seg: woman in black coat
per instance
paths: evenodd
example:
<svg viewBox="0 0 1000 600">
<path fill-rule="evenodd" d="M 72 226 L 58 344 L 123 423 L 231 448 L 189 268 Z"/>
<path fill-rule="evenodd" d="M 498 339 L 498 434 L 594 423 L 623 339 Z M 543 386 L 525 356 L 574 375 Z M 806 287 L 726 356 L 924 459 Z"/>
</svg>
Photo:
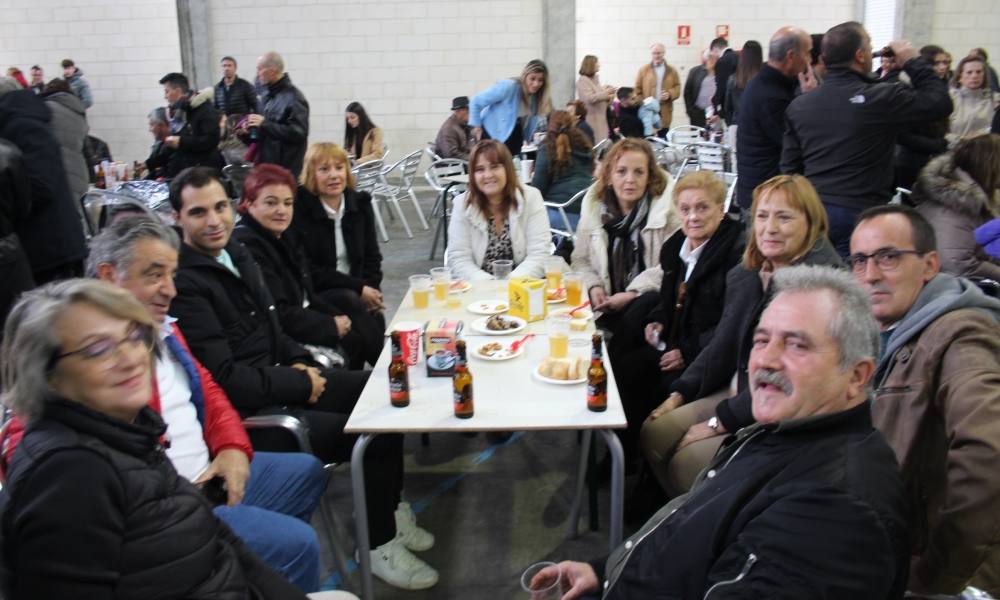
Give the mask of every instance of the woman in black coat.
<svg viewBox="0 0 1000 600">
<path fill-rule="evenodd" d="M 723 209 L 726 187 L 712 172 L 696 171 L 679 180 L 672 191 L 674 207 L 682 219 L 682 227 L 662 244 L 659 263 L 663 271 L 660 292 L 645 294 L 640 301 L 655 304 L 645 319 L 645 331 L 627 331 L 626 338 L 612 345 L 611 358 L 628 422 L 625 448 L 629 453 L 635 452 L 639 431 L 644 420 L 668 394 L 670 386 L 708 343 L 722 314 L 727 272 L 740 261 L 745 243 L 743 228 L 739 222 L 725 215 Z"/>
<path fill-rule="evenodd" d="M 4 405 L 30 424 L 12 456 L 3 490 L 8 497 L 2 520 L 5 597 L 10 599 L 85 598 L 92 600 L 167 598 L 217 598 L 221 600 L 306 599 L 303 594 L 254 555 L 213 512 L 207 496 L 175 471 L 161 444 L 167 426 L 147 405 L 152 392 L 152 355 L 156 332 L 147 310 L 127 291 L 101 281 L 73 279 L 28 292 L 10 314 L 3 349 Z"/>
<path fill-rule="evenodd" d="M 385 325 L 380 287 L 382 278 L 381 256 L 376 235 L 374 214 L 370 194 L 353 190 L 354 180 L 350 170 L 350 161 L 343 149 L 333 143 L 318 143 L 310 146 L 306 154 L 300 186 L 297 191 L 291 228 L 308 256 L 314 287 L 319 295 L 351 317 L 356 329 L 364 320 L 383 333 Z"/>
<path fill-rule="evenodd" d="M 243 197 L 237 209 L 243 216 L 233 235 L 247 247 L 260 267 L 265 281 L 274 299 L 279 321 L 287 334 L 300 343 L 332 348 L 338 346 L 345 351 L 351 369 L 361 369 L 366 361 L 374 364 L 383 346 L 382 329 L 365 309 L 355 310 L 350 314 L 334 305 L 315 292 L 307 258 L 298 237 L 288 229 L 293 219 L 295 180 L 287 170 L 277 165 L 262 164 L 253 169 L 244 183 Z"/>
</svg>

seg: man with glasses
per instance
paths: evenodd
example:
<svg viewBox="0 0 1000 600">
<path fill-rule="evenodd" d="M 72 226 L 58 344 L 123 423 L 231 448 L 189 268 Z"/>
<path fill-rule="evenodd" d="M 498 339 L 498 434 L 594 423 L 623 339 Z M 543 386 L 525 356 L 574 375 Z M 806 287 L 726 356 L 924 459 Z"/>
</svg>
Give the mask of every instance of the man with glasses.
<svg viewBox="0 0 1000 600">
<path fill-rule="evenodd" d="M 850 240 L 849 264 L 855 277 L 869 293 L 875 318 L 881 325 L 882 347 L 874 378 L 875 398 L 872 407 L 874 425 L 883 432 L 895 452 L 912 505 L 912 557 L 908 589 L 917 593 L 957 594 L 970 584 L 996 595 L 1000 592 L 1000 483 L 996 473 L 1000 458 L 1000 302 L 987 296 L 968 280 L 941 273 L 933 227 L 918 212 L 906 206 L 886 205 L 862 212 Z"/>
</svg>

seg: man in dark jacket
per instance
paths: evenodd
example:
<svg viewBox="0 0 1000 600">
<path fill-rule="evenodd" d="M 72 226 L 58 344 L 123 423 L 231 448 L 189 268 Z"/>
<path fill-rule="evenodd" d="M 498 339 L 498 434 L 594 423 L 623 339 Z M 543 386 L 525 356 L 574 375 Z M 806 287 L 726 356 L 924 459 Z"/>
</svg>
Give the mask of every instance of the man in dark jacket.
<svg viewBox="0 0 1000 600">
<path fill-rule="evenodd" d="M 284 72 L 283 58 L 277 52 L 269 52 L 258 58 L 257 71 L 261 84 L 267 87 L 261 101 L 263 114 L 250 114 L 247 124 L 253 140 L 253 129 L 257 131 L 257 141 L 260 146 L 256 162 L 277 164 L 286 168 L 297 178 L 300 174 L 306 149 L 309 129 L 309 106 L 303 94 L 292 83 L 288 74 Z"/>
<path fill-rule="evenodd" d="M 164 140 L 164 144 L 175 151 L 170 154 L 166 169 L 167 175 L 172 178 L 186 168 L 196 166 L 205 166 L 221 170 L 224 163 L 217 148 L 220 134 L 218 113 L 212 104 L 212 90 L 208 88 L 195 96 L 191 93 L 187 77 L 180 73 L 169 73 L 159 80 L 164 88 L 164 97 L 168 104 L 169 130 L 170 134 Z"/>
<path fill-rule="evenodd" d="M 28 259 L 16 232 L 18 223 L 26 218 L 30 211 L 31 203 L 31 190 L 27 177 L 21 151 L 9 141 L 0 138 L 0 281 L 4 281 L 0 293 L 0 340 L 3 336 L 3 327 L 7 315 L 18 297 L 21 293 L 34 287 L 34 283 Z"/>
<path fill-rule="evenodd" d="M 733 435 L 689 493 L 670 502 L 605 561 L 561 563 L 560 567 L 571 589 L 562 600 L 603 592 L 603 598 L 833 598 L 887 599 L 900 597 L 905 587 L 909 560 L 904 496 L 898 467 L 886 440 L 872 426 L 867 396 L 878 349 L 878 330 L 865 293 L 847 273 L 824 267 L 788 267 L 773 275 L 778 293 L 763 314 L 756 330 L 750 364 L 754 415 L 758 423 Z M 542 582 L 554 573 L 554 568 L 542 572 L 537 579 Z"/>
<path fill-rule="evenodd" d="M 35 283 L 40 284 L 57 279 L 82 275 L 82 261 L 87 254 L 83 227 L 63 166 L 60 147 L 50 131 L 51 112 L 42 99 L 29 89 L 13 91 L 0 96 L 0 137 L 14 144 L 22 153 L 24 166 L 31 190 L 31 209 L 26 218 L 19 220 L 14 227 L 30 263 Z"/>
<path fill-rule="evenodd" d="M 737 155 L 738 161 L 738 173 L 736 200 L 742 208 L 749 209 L 752 203 L 752 191 L 761 183 L 778 174 L 781 155 L 785 112 L 794 97 L 797 76 L 809 65 L 812 41 L 808 33 L 800 29 L 792 27 L 782 27 L 771 37 L 769 48 L 768 59 L 758 75 L 750 80 L 745 89 L 738 117 Z"/>
<path fill-rule="evenodd" d="M 706 121 L 704 111 L 697 106 L 696 101 L 704 78 L 708 75 L 708 71 L 704 64 L 706 56 L 702 55 L 702 64 L 697 65 L 690 70 L 686 79 L 683 92 L 685 107 L 691 125 L 702 127 L 706 127 Z"/>
<path fill-rule="evenodd" d="M 906 72 L 913 84 L 871 82 L 872 52 L 870 37 L 860 23 L 848 22 L 832 27 L 824 36 L 822 54 L 827 70 L 823 85 L 811 93 L 799 96 L 788 106 L 780 169 L 785 173 L 802 173 L 811 180 L 826 207 L 830 221 L 830 238 L 841 256 L 847 256 L 850 236 L 856 216 L 867 207 L 888 203 L 893 193 L 893 156 L 897 132 L 913 124 L 943 118 L 953 110 L 945 82 L 935 75 L 931 67 L 906 40 L 890 42 L 896 61 Z"/>
<path fill-rule="evenodd" d="M 469 118 L 469 97 L 461 96 L 453 99 L 451 110 L 452 114 L 441 126 L 436 136 L 434 145 L 436 153 L 442 158 L 453 158 L 468 160 L 471 147 L 468 122 Z"/>
<path fill-rule="evenodd" d="M 242 415 L 265 413 L 290 414 L 307 422 L 313 453 L 324 462 L 348 461 L 355 437 L 343 434 L 344 426 L 368 378 L 368 372 L 321 370 L 308 352 L 284 333 L 279 323 L 275 304 L 249 251 L 232 238 L 233 213 L 223 185 L 214 170 L 198 167 L 183 171 L 170 184 L 170 201 L 183 236 L 176 280 L 177 295 L 170 308 L 195 357 L 206 367 Z M 374 440 L 365 456 L 365 481 L 371 539 L 373 572 L 388 583 L 406 589 L 424 589 L 437 583 L 438 572 L 410 553 L 411 549 L 427 550 L 433 543 L 433 535 L 417 527 L 407 504 L 401 501 L 403 474 L 401 435 L 382 435 Z"/>
<path fill-rule="evenodd" d="M 713 40 L 710 45 L 710 51 L 717 59 L 715 68 L 716 90 L 712 100 L 717 115 L 725 114 L 724 102 L 726 89 L 729 78 L 734 75 L 739 61 L 739 53 L 728 47 L 728 40 L 720 37 Z"/>
<path fill-rule="evenodd" d="M 253 84 L 237 76 L 236 72 L 237 66 L 236 60 L 230 56 L 222 57 L 221 63 L 223 77 L 215 86 L 214 100 L 215 106 L 219 112 L 223 113 L 228 117 L 240 118 L 244 115 L 258 112 L 258 99 Z"/>
</svg>

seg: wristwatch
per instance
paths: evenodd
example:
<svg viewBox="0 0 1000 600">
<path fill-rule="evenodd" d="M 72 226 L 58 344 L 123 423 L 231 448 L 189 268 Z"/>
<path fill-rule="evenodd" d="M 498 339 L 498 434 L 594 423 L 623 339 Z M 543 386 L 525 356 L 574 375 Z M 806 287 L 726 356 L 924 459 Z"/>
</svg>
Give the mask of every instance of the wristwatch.
<svg viewBox="0 0 1000 600">
<path fill-rule="evenodd" d="M 717 416 L 712 416 L 707 422 L 708 427 L 717 433 L 720 433 L 719 429 L 721 424 Z"/>
</svg>

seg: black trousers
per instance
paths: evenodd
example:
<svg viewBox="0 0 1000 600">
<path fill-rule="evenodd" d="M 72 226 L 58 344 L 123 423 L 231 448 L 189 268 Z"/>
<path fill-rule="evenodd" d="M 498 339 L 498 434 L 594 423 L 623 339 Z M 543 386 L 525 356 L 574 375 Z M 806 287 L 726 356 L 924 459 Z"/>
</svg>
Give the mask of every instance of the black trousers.
<svg viewBox="0 0 1000 600">
<path fill-rule="evenodd" d="M 371 313 L 358 294 L 349 288 L 331 288 L 318 293 L 324 300 L 334 306 L 351 319 L 351 331 L 341 338 L 340 344 L 347 353 L 347 358 L 350 369 L 363 369 L 365 361 L 374 366 L 384 346 L 385 320 L 383 313 Z"/>
</svg>

